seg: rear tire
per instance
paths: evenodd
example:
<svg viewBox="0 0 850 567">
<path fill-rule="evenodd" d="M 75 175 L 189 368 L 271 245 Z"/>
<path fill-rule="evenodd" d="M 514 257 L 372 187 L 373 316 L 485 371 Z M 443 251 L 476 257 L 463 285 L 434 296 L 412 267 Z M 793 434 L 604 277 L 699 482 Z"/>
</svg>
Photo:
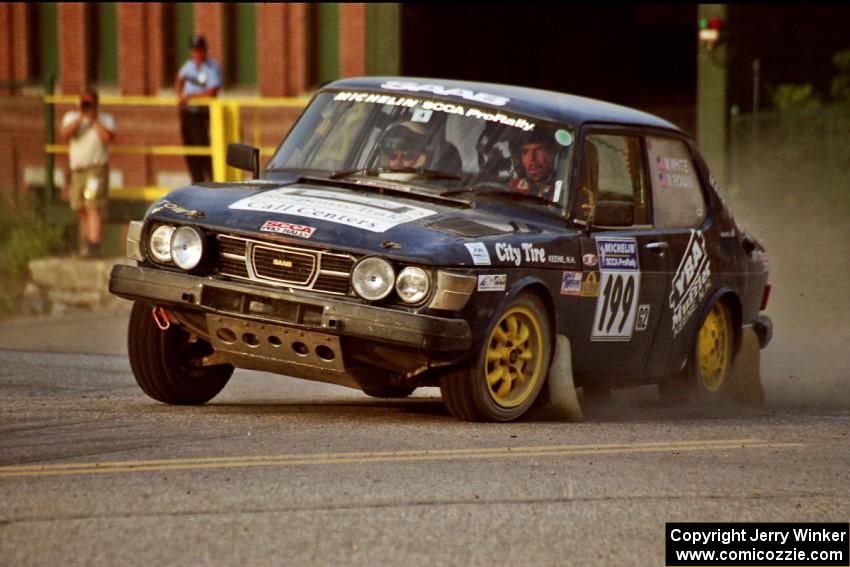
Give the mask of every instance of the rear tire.
<svg viewBox="0 0 850 567">
<path fill-rule="evenodd" d="M 692 389 L 698 400 L 709 403 L 714 403 L 727 397 L 731 389 L 731 375 L 734 335 L 731 312 L 725 301 L 719 300 L 713 305 L 700 326 L 688 363 L 688 374 Z"/>
<path fill-rule="evenodd" d="M 137 383 L 148 396 L 163 403 L 182 405 L 199 405 L 211 400 L 225 387 L 235 368 L 227 364 L 208 366 L 200 366 L 199 359 L 213 353 L 212 345 L 199 338 L 195 338 L 183 329 L 173 324 L 165 331 L 160 330 L 155 323 L 151 314 L 151 305 L 136 300 L 131 311 L 128 332 L 128 350 L 131 367 Z"/>
<path fill-rule="evenodd" d="M 504 422 L 516 420 L 532 406 L 542 390 L 551 363 L 551 335 L 550 324 L 545 307 L 540 299 L 532 293 L 524 292 L 519 295 L 500 313 L 494 318 L 492 326 L 488 330 L 485 342 L 467 366 L 442 377 L 440 384 L 443 401 L 452 415 L 465 421 L 481 421 Z"/>
</svg>

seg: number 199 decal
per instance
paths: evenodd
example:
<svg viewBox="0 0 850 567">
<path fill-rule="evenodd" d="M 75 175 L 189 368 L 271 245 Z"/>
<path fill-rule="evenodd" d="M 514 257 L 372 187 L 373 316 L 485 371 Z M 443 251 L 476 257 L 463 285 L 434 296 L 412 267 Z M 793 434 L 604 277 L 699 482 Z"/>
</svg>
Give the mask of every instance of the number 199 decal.
<svg viewBox="0 0 850 567">
<path fill-rule="evenodd" d="M 600 263 L 600 293 L 597 301 L 591 340 L 598 341 L 627 341 L 631 339 L 635 323 L 640 289 L 640 273 L 636 242 L 633 238 L 607 238 L 599 237 L 597 243 Z"/>
</svg>

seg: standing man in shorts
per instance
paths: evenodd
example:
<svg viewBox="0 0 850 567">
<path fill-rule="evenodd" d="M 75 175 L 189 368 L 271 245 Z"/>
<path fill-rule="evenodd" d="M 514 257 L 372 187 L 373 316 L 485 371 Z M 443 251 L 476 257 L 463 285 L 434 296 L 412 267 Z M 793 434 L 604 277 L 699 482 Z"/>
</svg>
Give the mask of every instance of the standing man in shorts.
<svg viewBox="0 0 850 567">
<path fill-rule="evenodd" d="M 112 115 L 98 112 L 98 94 L 92 89 L 87 89 L 81 94 L 78 109 L 66 113 L 62 119 L 60 135 L 61 140 L 69 143 L 69 157 L 71 177 L 67 196 L 72 210 L 77 214 L 79 222 L 80 255 L 84 257 L 96 257 L 100 255 L 102 235 L 103 213 L 108 197 L 108 169 L 109 147 L 115 137 L 116 128 Z"/>
</svg>

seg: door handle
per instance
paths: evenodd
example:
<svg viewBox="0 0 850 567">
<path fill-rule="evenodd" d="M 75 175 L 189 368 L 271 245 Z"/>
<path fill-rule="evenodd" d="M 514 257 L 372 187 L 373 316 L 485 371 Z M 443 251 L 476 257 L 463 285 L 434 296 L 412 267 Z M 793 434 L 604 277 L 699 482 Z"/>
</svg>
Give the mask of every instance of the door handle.
<svg viewBox="0 0 850 567">
<path fill-rule="evenodd" d="M 657 242 L 652 242 L 645 245 L 644 247 L 649 250 L 658 254 L 664 254 L 669 247 L 669 243 L 665 241 L 659 241 Z"/>
</svg>

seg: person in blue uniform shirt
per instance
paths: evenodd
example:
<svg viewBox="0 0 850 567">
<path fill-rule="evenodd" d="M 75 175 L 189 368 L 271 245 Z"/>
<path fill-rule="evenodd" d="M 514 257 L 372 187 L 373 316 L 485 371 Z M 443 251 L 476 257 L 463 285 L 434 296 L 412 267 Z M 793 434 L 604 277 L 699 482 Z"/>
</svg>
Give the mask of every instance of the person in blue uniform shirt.
<svg viewBox="0 0 850 567">
<path fill-rule="evenodd" d="M 181 137 L 184 145 L 199 146 L 209 146 L 209 106 L 188 104 L 192 99 L 202 97 L 215 97 L 221 86 L 221 73 L 218 64 L 207 56 L 207 45 L 203 35 L 193 35 L 189 41 L 190 57 L 178 71 L 175 89 L 178 97 L 180 113 Z M 210 156 L 186 156 L 186 160 L 193 182 L 212 181 L 212 161 Z"/>
</svg>

